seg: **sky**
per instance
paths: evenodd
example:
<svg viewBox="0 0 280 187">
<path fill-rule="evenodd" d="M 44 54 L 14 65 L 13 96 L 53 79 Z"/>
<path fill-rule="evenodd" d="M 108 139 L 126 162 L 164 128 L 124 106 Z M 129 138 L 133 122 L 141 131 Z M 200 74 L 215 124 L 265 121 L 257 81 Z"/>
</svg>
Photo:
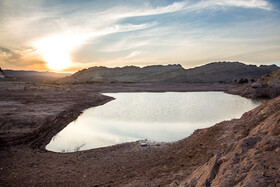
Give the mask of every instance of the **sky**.
<svg viewBox="0 0 280 187">
<path fill-rule="evenodd" d="M 81 69 L 95 66 L 120 67 L 128 65 L 144 66 L 158 64 L 180 64 L 186 68 L 198 66 L 215 61 L 239 61 L 248 64 L 264 65 L 275 64 L 280 65 L 280 0 L 274 0 L 105 0 L 0 0 L 0 68 L 5 69 L 30 70 L 64 72 L 74 72 Z"/>
</svg>

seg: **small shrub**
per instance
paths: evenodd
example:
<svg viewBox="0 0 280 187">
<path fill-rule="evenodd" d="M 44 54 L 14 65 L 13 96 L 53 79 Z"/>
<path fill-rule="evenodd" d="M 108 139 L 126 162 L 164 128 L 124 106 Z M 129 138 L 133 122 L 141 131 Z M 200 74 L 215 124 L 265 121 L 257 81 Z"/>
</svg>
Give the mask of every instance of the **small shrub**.
<svg viewBox="0 0 280 187">
<path fill-rule="evenodd" d="M 240 84 L 248 83 L 248 79 L 244 78 L 246 79 L 241 78 L 238 82 Z"/>
</svg>

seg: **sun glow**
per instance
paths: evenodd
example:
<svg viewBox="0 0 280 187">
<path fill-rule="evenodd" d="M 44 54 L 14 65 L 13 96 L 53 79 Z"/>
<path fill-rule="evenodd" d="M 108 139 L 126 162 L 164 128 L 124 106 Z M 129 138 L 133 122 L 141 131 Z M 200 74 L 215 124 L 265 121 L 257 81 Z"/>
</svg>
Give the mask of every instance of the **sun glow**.
<svg viewBox="0 0 280 187">
<path fill-rule="evenodd" d="M 70 65 L 71 67 L 71 60 L 69 52 L 64 50 L 58 49 L 54 49 L 50 47 L 51 48 L 44 48 L 42 51 L 42 56 L 45 61 L 46 61 L 49 68 L 55 70 L 61 70 L 69 67 Z"/>
<path fill-rule="evenodd" d="M 70 54 L 75 48 L 83 42 L 83 40 L 81 37 L 75 36 L 60 35 L 56 35 L 54 36 L 48 37 L 38 41 L 35 45 L 43 59 L 47 62 L 47 65 L 50 69 L 55 70 L 62 70 L 68 68 L 73 65 Z"/>
</svg>

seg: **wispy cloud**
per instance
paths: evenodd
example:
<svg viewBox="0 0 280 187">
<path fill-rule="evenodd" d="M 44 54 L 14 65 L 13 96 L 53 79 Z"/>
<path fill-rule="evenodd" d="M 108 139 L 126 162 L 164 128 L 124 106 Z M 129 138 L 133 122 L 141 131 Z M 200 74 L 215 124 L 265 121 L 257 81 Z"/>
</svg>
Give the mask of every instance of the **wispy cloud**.
<svg viewBox="0 0 280 187">
<path fill-rule="evenodd" d="M 64 14 L 69 8 L 62 5 L 57 7 L 48 8 L 48 9 L 41 7 L 40 1 L 29 1 L 25 4 L 23 0 L 13 1 L 2 1 L 0 10 L 1 22 L 0 30 L 2 35 L 1 39 L 9 38 L 8 36 L 13 37 L 27 45 L 29 44 L 29 41 L 37 37 L 41 37 L 52 34 L 66 32 L 64 31 L 87 32 L 104 33 L 111 34 L 115 32 L 123 32 L 141 29 L 143 26 L 147 26 L 147 22 L 143 25 L 121 25 L 117 23 L 121 20 L 130 17 L 147 16 L 158 15 L 182 11 L 186 12 L 197 11 L 204 9 L 232 7 L 251 8 L 268 10 L 272 10 L 272 6 L 267 0 L 208 0 L 198 1 L 194 3 L 189 0 L 177 2 L 163 6 L 157 6 L 155 7 L 148 5 L 143 8 L 139 7 L 125 6 L 124 5 L 106 9 L 107 10 L 92 11 L 90 6 L 82 8 L 81 10 L 77 9 L 70 13 Z M 152 24 L 155 24 L 154 20 Z"/>
<path fill-rule="evenodd" d="M 153 7 L 142 9 L 144 8 L 139 8 L 132 10 L 134 11 L 128 10 L 125 12 L 121 11 L 123 12 L 118 11 L 121 9 L 116 9 L 116 11 L 114 17 L 117 18 L 138 17 L 136 16 L 147 16 L 164 14 L 169 13 L 180 11 L 185 9 L 187 4 L 187 1 L 184 1 L 180 2 L 175 2 L 169 5 L 165 6 L 158 7 L 152 8 Z M 113 10 L 110 10 L 110 12 L 114 12 L 114 8 Z"/>
<path fill-rule="evenodd" d="M 271 10 L 272 8 L 272 6 L 268 1 L 264 0 L 218 0 L 212 1 L 214 0 L 210 1 L 214 4 L 221 6 L 230 6 L 237 7 L 250 8 L 254 8 L 267 10 Z"/>
<path fill-rule="evenodd" d="M 116 43 L 112 43 L 109 45 L 98 50 L 105 52 L 115 52 L 128 50 L 135 49 L 141 47 L 143 47 L 149 45 L 150 41 L 151 40 L 137 40 L 134 38 L 129 37 L 118 41 Z"/>
<path fill-rule="evenodd" d="M 223 25 L 215 30 L 209 26 L 205 27 L 199 20 L 208 18 L 205 12 L 219 12 L 220 9 L 225 15 L 227 10 L 244 9 L 255 9 L 261 12 L 269 13 L 274 8 L 272 3 L 267 0 L 202 0 L 196 1 L 188 0 L 169 3 L 166 1 L 151 1 L 147 0 L 139 1 L 137 5 L 132 1 L 125 4 L 118 0 L 104 2 L 100 8 L 95 1 L 76 4 L 67 3 L 67 6 L 63 3 L 45 7 L 48 1 L 40 0 L 36 1 L 18 0 L 8 1 L 0 0 L 0 41 L 2 46 L 12 52 L 1 52 L 2 64 L 5 60 L 15 64 L 19 61 L 26 61 L 23 56 L 36 59 L 36 63 L 38 63 L 38 52 L 43 48 L 42 45 L 49 46 L 48 50 L 61 51 L 72 55 L 72 52 L 80 48 L 91 46 L 92 53 L 103 53 L 103 59 L 111 57 L 110 61 L 114 61 L 114 58 L 130 59 L 130 60 L 142 57 L 143 51 L 148 55 L 143 61 L 169 60 L 183 58 L 194 58 L 193 55 L 186 56 L 184 51 L 188 50 L 193 51 L 193 54 L 197 55 L 201 52 L 205 53 L 209 48 L 200 45 L 206 45 L 205 40 L 209 41 L 213 35 L 219 35 L 213 40 L 218 41 L 222 38 L 228 38 L 230 32 L 225 32 Z M 230 25 L 230 29 L 237 28 L 233 33 L 248 32 L 237 23 L 236 25 Z M 113 40 L 105 41 L 109 36 L 115 36 Z M 34 52 L 27 52 L 26 48 L 33 48 Z M 75 64 L 83 62 L 77 58 L 71 58 L 76 59 Z M 96 42 L 100 42 L 101 46 L 94 46 Z M 224 35 L 216 34 L 223 31 Z M 91 58 L 92 62 L 98 58 Z M 173 20 L 168 20 L 174 16 Z M 119 52 L 119 57 L 115 54 Z M 272 30 L 276 27 L 271 26 Z M 226 22 L 220 24 L 226 25 Z M 41 60 L 40 63 L 46 63 Z"/>
<path fill-rule="evenodd" d="M 123 58 L 126 59 L 130 59 L 135 57 L 141 54 L 143 52 L 139 51 L 134 51 L 132 52 L 128 55 L 125 57 Z"/>
<path fill-rule="evenodd" d="M 271 10 L 272 6 L 268 1 L 264 0 L 203 0 L 193 3 L 187 0 L 186 1 L 176 2 L 166 6 L 156 7 L 137 8 L 132 10 L 128 7 L 119 7 L 108 10 L 102 13 L 104 17 L 106 15 L 112 18 L 117 19 L 132 17 L 158 15 L 172 13 L 180 11 L 196 11 L 204 9 L 216 8 L 233 7 L 235 7 L 257 9 Z"/>
<path fill-rule="evenodd" d="M 194 4 L 185 7 L 186 10 L 193 10 L 191 11 L 204 9 L 211 8 L 217 8 L 215 9 L 224 8 L 237 7 L 241 8 L 260 9 L 266 10 L 270 10 L 272 9 L 272 5 L 266 0 L 207 0 L 203 1 L 200 1 Z"/>
</svg>

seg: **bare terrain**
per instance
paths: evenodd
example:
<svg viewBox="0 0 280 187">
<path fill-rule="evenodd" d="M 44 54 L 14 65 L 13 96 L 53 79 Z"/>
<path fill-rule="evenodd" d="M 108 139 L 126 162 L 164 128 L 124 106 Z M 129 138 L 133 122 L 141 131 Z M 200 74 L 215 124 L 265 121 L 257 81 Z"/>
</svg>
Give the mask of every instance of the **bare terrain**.
<svg viewBox="0 0 280 187">
<path fill-rule="evenodd" d="M 226 91 L 232 89 L 237 89 L 237 85 L 225 84 L 157 84 L 148 83 L 130 84 L 47 85 L 30 83 L 1 81 L 0 86 L 0 158 L 0 186 L 159 186 L 235 186 L 280 186 L 280 104 L 280 96 L 265 103 L 253 110 L 244 114 L 241 118 L 222 122 L 212 127 L 195 131 L 190 137 L 174 143 L 166 143 L 156 144 L 148 142 L 148 146 L 144 147 L 140 145 L 141 141 L 90 150 L 71 153 L 56 153 L 45 150 L 45 146 L 57 132 L 64 128 L 67 124 L 77 118 L 84 109 L 106 103 L 113 99 L 99 94 L 105 92 L 166 91 Z"/>
<path fill-rule="evenodd" d="M 36 82 L 50 82 L 72 75 L 68 73 L 58 73 L 50 72 L 44 71 L 46 72 L 37 71 L 33 71 L 15 70 L 3 70 L 2 73 L 4 73 L 7 78 L 14 79 L 23 81 Z"/>
<path fill-rule="evenodd" d="M 249 98 L 258 98 L 262 97 L 267 98 L 274 98 L 280 95 L 280 69 L 279 69 L 264 75 L 261 77 L 255 82 L 250 84 L 246 84 L 243 86 L 233 88 L 227 91 L 228 93 L 233 94 L 241 95 L 241 96 Z"/>
</svg>

